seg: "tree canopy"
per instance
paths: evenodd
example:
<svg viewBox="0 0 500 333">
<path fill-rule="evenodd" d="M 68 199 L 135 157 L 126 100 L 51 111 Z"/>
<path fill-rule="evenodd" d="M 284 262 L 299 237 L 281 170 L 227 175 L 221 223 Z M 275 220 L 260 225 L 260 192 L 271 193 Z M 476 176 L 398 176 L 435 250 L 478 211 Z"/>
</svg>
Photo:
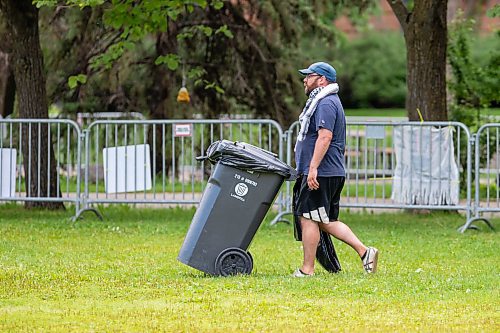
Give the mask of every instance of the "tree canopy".
<svg viewBox="0 0 500 333">
<path fill-rule="evenodd" d="M 46 44 L 52 47 L 50 65 L 64 65 L 64 70 L 48 76 L 51 83 L 50 96 L 78 109 L 106 105 L 106 109 L 147 110 L 151 118 L 170 118 L 192 116 L 184 112 L 200 113 L 209 118 L 228 113 L 247 112 L 257 117 L 273 118 L 286 125 L 294 121 L 303 93 L 296 70 L 300 66 L 305 66 L 310 59 L 301 59 L 297 46 L 302 39 L 313 37 L 327 45 L 336 38 L 336 31 L 331 23 L 336 16 L 345 13 L 357 14 L 368 7 L 371 1 L 314 1 L 306 3 L 298 0 L 283 1 L 114 1 L 110 3 L 101 1 L 36 1 L 39 7 L 49 6 L 50 10 L 43 12 Z M 176 103 L 176 94 L 183 84 L 187 84 L 192 96 L 190 108 L 181 108 Z M 139 88 L 130 81 L 144 76 L 144 86 Z M 63 43 L 47 42 L 62 37 Z M 109 99 L 103 103 L 99 96 Z"/>
</svg>

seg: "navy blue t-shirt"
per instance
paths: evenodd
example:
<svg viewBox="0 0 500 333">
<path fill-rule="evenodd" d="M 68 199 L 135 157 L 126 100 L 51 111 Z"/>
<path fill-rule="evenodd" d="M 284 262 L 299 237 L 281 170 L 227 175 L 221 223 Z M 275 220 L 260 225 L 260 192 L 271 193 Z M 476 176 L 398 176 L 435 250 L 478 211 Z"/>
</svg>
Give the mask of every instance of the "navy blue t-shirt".
<svg viewBox="0 0 500 333">
<path fill-rule="evenodd" d="M 340 100 L 337 94 L 333 94 L 325 97 L 318 104 L 315 112 L 311 117 L 309 127 L 305 139 L 297 142 L 295 154 L 296 165 L 298 173 L 306 175 L 309 173 L 309 166 L 312 158 L 319 129 L 324 128 L 329 130 L 334 133 L 328 149 L 318 168 L 318 176 L 326 177 L 337 176 L 345 176 L 344 155 L 346 137 L 346 126 L 344 110 Z"/>
</svg>

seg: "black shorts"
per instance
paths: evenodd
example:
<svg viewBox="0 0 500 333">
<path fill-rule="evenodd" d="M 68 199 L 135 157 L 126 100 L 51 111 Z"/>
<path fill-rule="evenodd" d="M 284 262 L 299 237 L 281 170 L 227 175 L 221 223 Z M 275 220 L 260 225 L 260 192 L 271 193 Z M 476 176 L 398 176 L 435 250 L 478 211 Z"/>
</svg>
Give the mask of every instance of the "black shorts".
<svg viewBox="0 0 500 333">
<path fill-rule="evenodd" d="M 297 179 L 293 189 L 293 193 L 294 215 L 298 217 L 302 217 L 319 222 L 328 223 L 338 220 L 340 196 L 345 182 L 345 177 L 316 177 L 319 184 L 319 189 L 315 190 L 310 190 L 307 184 L 307 175 L 303 175 Z"/>
</svg>

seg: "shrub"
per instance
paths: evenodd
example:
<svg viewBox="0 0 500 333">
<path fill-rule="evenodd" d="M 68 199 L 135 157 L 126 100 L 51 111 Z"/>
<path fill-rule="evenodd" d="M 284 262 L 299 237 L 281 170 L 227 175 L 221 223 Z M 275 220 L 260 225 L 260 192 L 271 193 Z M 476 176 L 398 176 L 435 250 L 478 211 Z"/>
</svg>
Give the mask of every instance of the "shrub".
<svg viewBox="0 0 500 333">
<path fill-rule="evenodd" d="M 339 80 L 344 106 L 348 108 L 373 107 L 383 108 L 394 107 L 404 107 L 406 95 L 406 51 L 404 37 L 398 33 L 368 33 L 361 38 L 350 41 L 343 47 L 339 48 L 337 58 L 340 63 Z"/>
<path fill-rule="evenodd" d="M 450 112 L 450 120 L 464 123 L 472 132 L 476 132 L 480 126 L 492 120 L 482 114 L 488 107 L 498 105 L 500 99 L 498 87 L 500 83 L 500 79 L 498 75 L 498 68 L 500 64 L 500 54 L 498 47 L 500 43 L 500 32 L 486 38 L 475 38 L 472 29 L 474 22 L 459 16 L 450 27 L 448 50 L 448 60 L 451 70 L 451 79 L 448 84 L 452 100 L 449 106 Z M 484 138 L 480 138 L 478 143 L 482 150 L 479 163 L 484 164 L 489 157 L 486 153 L 487 145 Z M 495 135 L 490 140 L 490 149 L 494 149 Z M 460 162 L 464 169 L 466 166 L 465 155 Z M 461 181 L 463 189 L 465 182 L 464 177 Z M 479 45 L 487 45 L 483 48 Z"/>
</svg>

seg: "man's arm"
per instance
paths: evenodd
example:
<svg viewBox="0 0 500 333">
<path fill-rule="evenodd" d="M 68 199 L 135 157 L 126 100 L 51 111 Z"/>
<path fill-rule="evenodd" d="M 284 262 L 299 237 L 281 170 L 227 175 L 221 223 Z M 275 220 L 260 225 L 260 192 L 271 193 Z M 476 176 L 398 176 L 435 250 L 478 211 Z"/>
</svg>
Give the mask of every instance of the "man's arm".
<svg viewBox="0 0 500 333">
<path fill-rule="evenodd" d="M 328 149 L 333 136 L 333 134 L 329 129 L 321 128 L 318 132 L 318 137 L 316 142 L 314 151 L 312 159 L 309 166 L 309 171 L 307 180 L 308 186 L 311 190 L 315 190 L 319 188 L 319 184 L 317 180 L 317 170 L 322 160 Z"/>
</svg>

